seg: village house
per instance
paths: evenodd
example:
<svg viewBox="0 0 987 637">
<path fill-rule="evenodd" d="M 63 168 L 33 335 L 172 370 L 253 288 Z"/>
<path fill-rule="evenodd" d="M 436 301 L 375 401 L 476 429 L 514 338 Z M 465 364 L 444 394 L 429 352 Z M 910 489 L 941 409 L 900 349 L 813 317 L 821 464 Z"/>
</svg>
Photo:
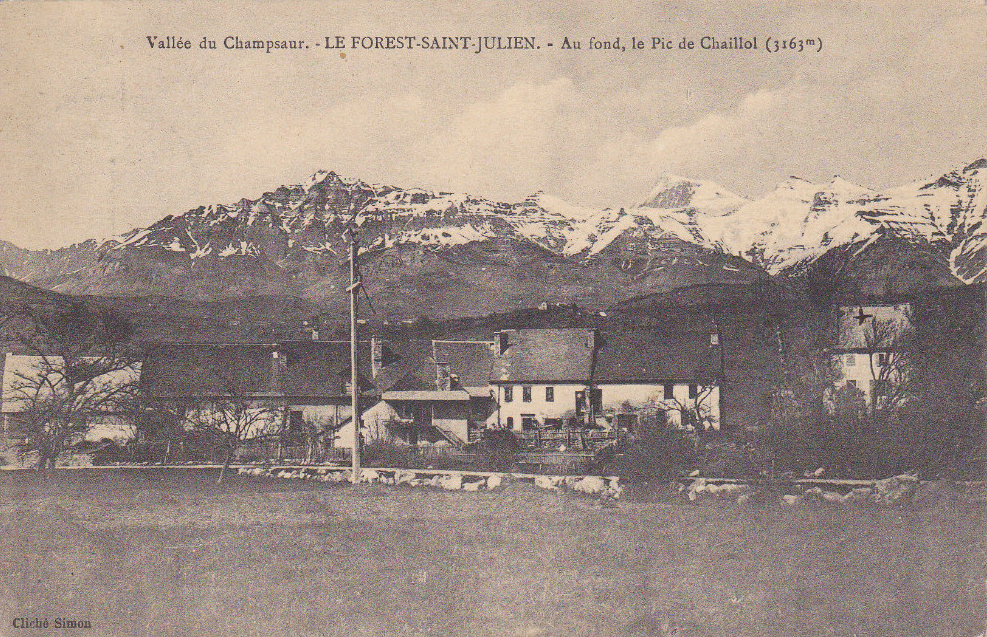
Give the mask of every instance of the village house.
<svg viewBox="0 0 987 637">
<path fill-rule="evenodd" d="M 831 360 L 838 377 L 835 384 L 837 388 L 851 388 L 857 391 L 867 404 L 873 404 L 881 397 L 887 395 L 891 388 L 902 380 L 902 375 L 907 373 L 903 350 L 904 341 L 911 328 L 912 304 L 902 302 L 898 303 L 843 306 L 838 308 L 836 322 L 836 344 L 831 353 Z"/>
<path fill-rule="evenodd" d="M 49 383 L 58 391 L 62 382 L 60 367 L 65 364 L 60 357 L 7 353 L 4 358 L 0 412 L 2 416 L 2 449 L 8 449 L 24 442 L 27 435 L 29 413 L 32 404 L 47 399 L 53 395 Z M 120 441 L 130 440 L 135 435 L 134 416 L 131 406 L 110 400 L 100 400 L 99 395 L 108 396 L 137 384 L 141 371 L 140 362 L 121 369 L 114 370 L 94 379 L 87 388 L 92 403 L 99 406 L 85 413 L 88 431 L 76 441 L 110 439 Z"/>
<path fill-rule="evenodd" d="M 494 340 L 494 357 L 490 382 L 493 387 L 497 407 L 495 421 L 496 427 L 521 432 L 547 428 L 555 429 L 590 422 L 592 413 L 599 410 L 599 392 L 593 391 L 591 385 L 593 366 L 596 349 L 596 330 L 584 328 L 565 328 L 561 329 L 534 329 L 504 330 L 497 333 Z"/>
<path fill-rule="evenodd" d="M 599 413 L 612 425 L 634 431 L 640 419 L 651 411 L 661 411 L 672 426 L 712 429 L 720 429 L 720 376 L 723 370 L 718 335 L 704 332 L 664 332 L 650 328 L 602 330 L 599 334 L 592 384 L 599 392 Z"/>
<path fill-rule="evenodd" d="M 476 439 L 493 410 L 489 379 L 493 357 L 489 341 L 434 340 L 430 342 L 406 343 L 403 350 L 406 373 L 381 394 L 381 401 L 364 414 L 364 423 L 371 439 L 410 445 L 445 444 L 461 447 Z"/>
<path fill-rule="evenodd" d="M 663 412 L 668 422 L 677 426 L 719 428 L 720 393 L 717 378 L 722 367 L 717 339 L 707 334 L 663 334 L 653 329 L 621 329 L 566 328 L 506 330 L 497 333 L 494 343 L 495 355 L 491 382 L 496 400 L 495 426 L 520 432 L 566 429 L 634 430 L 642 413 L 650 409 Z"/>
<path fill-rule="evenodd" d="M 306 446 L 305 456 L 317 455 L 334 446 L 348 447 L 351 443 L 345 428 L 352 423 L 350 345 L 348 341 L 297 340 L 266 344 L 205 344 L 197 343 L 163 344 L 150 348 L 145 358 L 142 386 L 150 407 L 164 416 L 177 419 L 179 425 L 200 412 L 230 401 L 241 402 L 262 413 L 256 423 L 257 430 L 278 431 L 282 443 Z M 359 384 L 361 410 L 375 405 L 379 398 L 379 390 L 373 380 L 382 374 L 390 353 L 378 340 L 361 340 Z"/>
</svg>

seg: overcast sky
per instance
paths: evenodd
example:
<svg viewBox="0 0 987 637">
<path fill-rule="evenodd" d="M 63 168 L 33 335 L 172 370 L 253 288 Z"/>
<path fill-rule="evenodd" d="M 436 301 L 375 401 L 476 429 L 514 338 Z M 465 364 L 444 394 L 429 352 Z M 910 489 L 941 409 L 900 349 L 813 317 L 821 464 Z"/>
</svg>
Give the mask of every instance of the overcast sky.
<svg viewBox="0 0 987 637">
<path fill-rule="evenodd" d="M 743 196 L 760 196 L 791 174 L 823 182 L 837 175 L 873 189 L 899 185 L 960 167 L 987 154 L 987 8 L 984 0 L 916 4 L 767 2 L 754 4 L 620 3 L 591 10 L 577 3 L 361 3 L 139 4 L 119 2 L 0 2 L 0 238 L 28 248 L 54 247 L 127 230 L 200 205 L 255 197 L 283 183 L 301 183 L 319 168 L 377 183 L 460 191 L 513 202 L 539 189 L 584 206 L 622 206 L 638 202 L 665 172 L 715 181 Z M 534 51 L 358 51 L 255 52 L 223 50 L 224 36 L 319 41 L 334 35 L 535 36 L 542 49 Z M 758 37 L 759 51 L 586 51 L 589 37 L 611 38 L 698 38 Z M 822 39 L 822 53 L 770 54 L 762 49 L 766 36 Z M 193 51 L 149 50 L 146 35 L 187 37 Z M 558 49 L 565 36 L 584 41 L 581 52 Z M 196 49 L 203 35 L 219 41 L 215 52 Z"/>
</svg>

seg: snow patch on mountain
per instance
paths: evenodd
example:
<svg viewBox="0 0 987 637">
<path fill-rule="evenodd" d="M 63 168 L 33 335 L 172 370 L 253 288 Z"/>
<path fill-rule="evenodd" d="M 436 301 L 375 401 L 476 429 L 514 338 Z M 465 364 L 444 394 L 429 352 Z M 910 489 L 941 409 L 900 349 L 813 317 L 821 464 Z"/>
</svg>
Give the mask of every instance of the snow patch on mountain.
<svg viewBox="0 0 987 637">
<path fill-rule="evenodd" d="M 655 271 L 687 258 L 685 252 L 718 252 L 751 260 L 773 274 L 801 268 L 835 247 L 852 247 L 854 254 L 866 250 L 877 237 L 889 237 L 919 244 L 933 244 L 947 253 L 951 271 L 965 282 L 987 281 L 987 161 L 981 160 L 939 177 L 879 192 L 836 177 L 820 185 L 793 176 L 762 197 L 750 201 L 714 183 L 671 175 L 663 176 L 639 205 L 626 208 L 594 208 L 575 205 L 540 191 L 517 203 L 498 202 L 470 195 L 372 184 L 321 170 L 303 184 L 283 185 L 254 199 L 203 206 L 99 242 L 37 255 L 20 272 L 13 259 L 4 260 L 3 269 L 25 280 L 60 276 L 107 277 L 145 259 L 164 259 L 172 265 L 184 258 L 199 271 L 223 270 L 223 260 L 253 256 L 317 280 L 347 254 L 343 233 L 351 220 L 358 226 L 362 251 L 380 251 L 408 245 L 432 252 L 504 238 L 535 245 L 555 255 L 581 263 L 607 258 L 648 263 Z"/>
<path fill-rule="evenodd" d="M 673 175 L 664 175 L 656 184 L 644 201 L 636 207 L 643 208 L 652 208 L 674 210 L 694 209 L 706 215 L 717 216 L 733 211 L 745 204 L 747 200 L 710 181 L 695 180 Z"/>
</svg>

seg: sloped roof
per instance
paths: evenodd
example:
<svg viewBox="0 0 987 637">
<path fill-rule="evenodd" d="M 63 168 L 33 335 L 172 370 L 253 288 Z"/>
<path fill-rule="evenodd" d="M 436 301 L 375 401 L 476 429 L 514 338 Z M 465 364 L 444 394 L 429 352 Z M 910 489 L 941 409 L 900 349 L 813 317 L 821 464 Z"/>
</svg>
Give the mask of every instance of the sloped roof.
<svg viewBox="0 0 987 637">
<path fill-rule="evenodd" d="M 434 390 L 391 390 L 383 393 L 382 399 L 386 400 L 405 401 L 469 401 L 470 395 L 465 391 L 460 389 L 458 390 L 440 391 Z"/>
<path fill-rule="evenodd" d="M 870 304 L 839 307 L 837 349 L 856 350 L 889 350 L 899 346 L 901 337 L 905 335 L 911 327 L 911 305 L 905 302 L 896 304 Z"/>
<path fill-rule="evenodd" d="M 345 385 L 351 378 L 350 341 L 286 341 L 280 344 L 282 354 L 285 358 L 285 365 L 279 387 L 286 395 L 311 397 L 318 396 L 340 396 L 345 394 Z M 366 393 L 373 390 L 372 384 L 365 380 L 371 378 L 371 349 L 369 341 L 360 341 L 358 345 L 359 367 L 361 382 L 361 392 Z"/>
<path fill-rule="evenodd" d="M 48 380 L 58 385 L 61 381 L 58 369 L 64 363 L 62 358 L 57 356 L 47 357 L 9 353 L 5 355 L 2 377 L 2 399 L 0 409 L 3 413 L 18 413 L 25 409 L 26 394 L 33 394 L 37 389 L 41 396 L 48 395 L 44 383 L 39 382 L 43 376 L 49 376 Z M 141 373 L 141 364 L 137 362 L 127 367 L 111 371 L 94 378 L 90 386 L 91 392 L 100 392 L 115 387 L 120 388 L 138 381 Z"/>
<path fill-rule="evenodd" d="M 437 375 L 436 361 L 448 364 L 450 373 L 458 377 L 460 386 L 472 395 L 488 397 L 490 375 L 494 357 L 490 341 L 437 341 L 412 339 L 390 343 L 393 361 L 374 381 L 382 391 L 435 391 Z"/>
<path fill-rule="evenodd" d="M 350 360 L 349 343 L 345 341 L 289 341 L 284 343 L 261 344 L 234 343 L 218 344 L 184 343 L 159 345 L 151 348 L 145 358 L 142 379 L 145 393 L 157 398 L 231 395 L 252 396 L 284 393 L 289 396 L 336 397 L 344 395 L 345 384 L 350 376 Z M 370 343 L 363 340 L 360 344 L 360 375 L 362 379 L 370 378 Z M 373 384 L 364 380 L 361 384 L 362 393 L 374 393 Z"/>
<path fill-rule="evenodd" d="M 594 372 L 594 383 L 619 383 L 712 380 L 719 376 L 720 355 L 719 346 L 711 346 L 708 332 L 665 332 L 652 328 L 635 329 L 614 329 L 602 330 L 598 335 L 598 346 Z"/>
<path fill-rule="evenodd" d="M 388 342 L 390 356 L 385 356 L 385 366 L 375 379 L 375 383 L 382 391 L 395 390 L 435 390 L 435 368 L 431 360 L 431 341 L 414 339 L 400 341 Z"/>
<path fill-rule="evenodd" d="M 432 342 L 433 356 L 436 363 L 447 363 L 451 373 L 458 377 L 460 386 L 464 388 L 486 388 L 489 383 L 494 362 L 493 344 L 488 341 L 441 341 L 437 340 Z"/>
<path fill-rule="evenodd" d="M 536 329 L 504 330 L 497 335 L 501 339 L 506 339 L 504 352 L 500 352 L 500 343 L 495 339 L 496 353 L 491 375 L 491 382 L 560 382 L 564 381 L 587 382 L 591 376 L 595 342 L 594 329 L 578 328 L 557 329 Z"/>
<path fill-rule="evenodd" d="M 272 379 L 272 358 L 277 349 L 276 344 L 223 344 L 173 343 L 152 347 L 146 354 L 143 368 L 142 385 L 146 394 L 153 397 L 175 397 L 245 395 L 273 392 Z"/>
</svg>

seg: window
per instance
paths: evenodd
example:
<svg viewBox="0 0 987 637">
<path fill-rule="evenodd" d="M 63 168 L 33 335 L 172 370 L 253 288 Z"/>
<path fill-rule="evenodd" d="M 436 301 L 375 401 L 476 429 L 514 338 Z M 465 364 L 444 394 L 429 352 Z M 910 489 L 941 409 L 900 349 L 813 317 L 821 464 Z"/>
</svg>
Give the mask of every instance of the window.
<svg viewBox="0 0 987 637">
<path fill-rule="evenodd" d="M 878 353 L 877 358 L 877 366 L 881 367 L 885 367 L 888 362 L 888 353 Z"/>
<path fill-rule="evenodd" d="M 602 406 L 602 389 L 598 388 L 593 388 L 591 391 L 591 404 L 593 409 L 597 411 L 601 410 Z"/>
<path fill-rule="evenodd" d="M 504 386 L 503 391 L 503 400 L 505 403 L 509 403 L 513 401 L 513 387 L 508 385 L 509 386 Z"/>
<path fill-rule="evenodd" d="M 674 397 L 674 384 L 669 382 L 664 384 L 664 391 L 663 396 L 664 400 L 672 400 Z"/>
<path fill-rule="evenodd" d="M 532 402 L 532 390 L 531 386 L 522 386 L 522 402 Z"/>
<path fill-rule="evenodd" d="M 549 386 L 545 388 L 545 402 L 554 402 L 554 387 Z"/>
<path fill-rule="evenodd" d="M 697 398 L 698 394 L 698 388 L 697 384 L 693 383 L 689 385 L 689 399 L 693 399 Z"/>
<path fill-rule="evenodd" d="M 537 428 L 537 421 L 534 414 L 521 414 L 522 422 L 522 430 L 529 430 Z"/>
<path fill-rule="evenodd" d="M 507 428 L 512 429 L 514 428 L 514 421 L 513 417 L 507 417 L 506 421 L 507 425 Z"/>
</svg>

